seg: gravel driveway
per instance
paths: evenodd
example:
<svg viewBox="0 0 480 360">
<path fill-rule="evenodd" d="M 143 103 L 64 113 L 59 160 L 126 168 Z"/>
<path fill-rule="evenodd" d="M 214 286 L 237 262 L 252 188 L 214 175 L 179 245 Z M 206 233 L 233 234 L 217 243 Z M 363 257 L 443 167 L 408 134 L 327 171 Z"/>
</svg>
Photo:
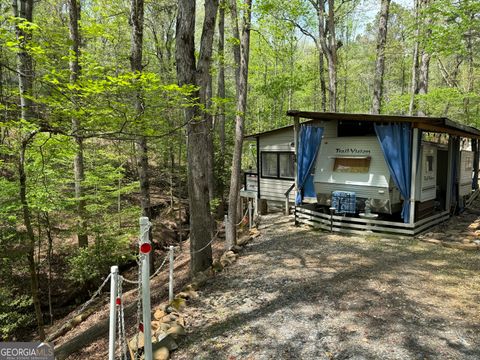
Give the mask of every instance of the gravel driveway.
<svg viewBox="0 0 480 360">
<path fill-rule="evenodd" d="M 391 240 L 382 238 L 335 235 L 315 231 L 310 228 L 292 226 L 293 220 L 277 215 L 270 215 L 262 219 L 263 233 L 245 248 L 237 262 L 209 281 L 200 292 L 200 297 L 192 302 L 185 311 L 189 334 L 172 355 L 175 360 L 186 359 L 377 359 L 480 359 L 480 253 L 445 248 L 412 240 Z"/>
</svg>

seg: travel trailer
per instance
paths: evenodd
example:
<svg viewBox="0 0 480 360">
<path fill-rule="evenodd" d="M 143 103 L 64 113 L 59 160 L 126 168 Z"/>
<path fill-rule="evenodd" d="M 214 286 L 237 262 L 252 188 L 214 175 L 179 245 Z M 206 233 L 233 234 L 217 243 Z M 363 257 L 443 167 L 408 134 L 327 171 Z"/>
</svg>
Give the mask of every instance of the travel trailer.
<svg viewBox="0 0 480 360">
<path fill-rule="evenodd" d="M 247 136 L 247 140 L 256 140 L 257 171 L 249 174 L 250 179 L 244 191 L 246 197 L 255 197 L 260 204 L 271 201 L 284 202 L 286 211 L 295 202 L 296 221 L 308 223 L 318 221 L 321 226 L 334 228 L 335 222 L 331 215 L 337 216 L 337 228 L 344 225 L 357 229 L 359 220 L 369 224 L 373 221 L 387 221 L 389 229 L 398 225 L 398 231 L 404 233 L 415 233 L 446 219 L 451 212 L 463 208 L 478 188 L 478 161 L 474 162 L 480 136 L 480 130 L 442 118 L 410 116 L 306 112 L 293 110 L 287 113 L 294 120 L 292 125 Z M 342 208 L 337 205 L 344 200 L 348 202 L 348 207 Z M 469 148 L 461 147 L 464 143 L 469 144 Z M 374 231 L 379 231 L 383 226 L 377 226 Z"/>
</svg>

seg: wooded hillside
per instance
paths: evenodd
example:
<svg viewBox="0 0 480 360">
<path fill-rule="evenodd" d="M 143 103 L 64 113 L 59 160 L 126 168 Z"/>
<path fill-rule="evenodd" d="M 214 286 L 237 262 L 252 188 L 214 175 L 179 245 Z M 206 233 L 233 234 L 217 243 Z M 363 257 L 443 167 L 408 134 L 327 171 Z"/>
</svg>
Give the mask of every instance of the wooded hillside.
<svg viewBox="0 0 480 360">
<path fill-rule="evenodd" d="M 318 111 L 378 113 L 446 116 L 468 125 L 480 127 L 480 2 L 476 0 L 365 0 L 209 0 L 95 1 L 75 0 L 0 0 L 0 339 L 31 340 L 33 324 L 39 338 L 44 338 L 44 327 L 82 301 L 99 285 L 113 263 L 124 266 L 135 260 L 138 216 L 169 217 L 173 239 L 154 238 L 157 250 L 182 238 L 181 229 L 189 227 L 192 273 L 204 270 L 213 262 L 209 243 L 215 231 L 215 219 L 222 219 L 228 208 L 229 224 L 237 222 L 236 200 L 240 184 L 242 163 L 255 166 L 255 156 L 250 150 L 242 152 L 244 135 L 289 124 L 287 109 Z M 235 232 L 231 224 L 226 237 L 232 246 L 235 242 Z"/>
</svg>

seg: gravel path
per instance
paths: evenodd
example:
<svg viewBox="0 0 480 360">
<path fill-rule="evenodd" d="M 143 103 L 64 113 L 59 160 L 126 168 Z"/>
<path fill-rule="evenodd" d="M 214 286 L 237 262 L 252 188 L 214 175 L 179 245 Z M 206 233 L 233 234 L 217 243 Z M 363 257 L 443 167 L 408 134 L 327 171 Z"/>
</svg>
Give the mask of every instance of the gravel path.
<svg viewBox="0 0 480 360">
<path fill-rule="evenodd" d="M 466 252 L 411 240 L 393 240 L 370 237 L 354 237 L 317 232 L 307 227 L 292 227 L 293 220 L 277 215 L 270 215 L 262 219 L 263 227 L 262 234 L 245 248 L 238 261 L 211 280 L 203 287 L 199 298 L 193 301 L 185 311 L 189 334 L 172 355 L 174 360 L 209 359 L 417 359 L 480 359 L 480 252 Z"/>
</svg>

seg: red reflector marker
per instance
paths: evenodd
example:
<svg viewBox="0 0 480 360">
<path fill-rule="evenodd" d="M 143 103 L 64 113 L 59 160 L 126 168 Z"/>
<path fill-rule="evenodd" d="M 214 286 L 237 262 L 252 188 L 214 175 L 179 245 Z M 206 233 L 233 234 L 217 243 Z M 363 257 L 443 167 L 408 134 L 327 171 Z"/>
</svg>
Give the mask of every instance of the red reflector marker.
<svg viewBox="0 0 480 360">
<path fill-rule="evenodd" d="M 116 300 L 116 305 L 121 305 L 121 298 L 117 297 Z"/>
<path fill-rule="evenodd" d="M 139 323 L 139 331 L 143 333 L 144 332 L 144 328 L 143 323 Z"/>
<path fill-rule="evenodd" d="M 150 243 L 142 243 L 140 246 L 140 252 L 144 254 L 148 254 L 151 251 L 152 247 Z"/>
</svg>

